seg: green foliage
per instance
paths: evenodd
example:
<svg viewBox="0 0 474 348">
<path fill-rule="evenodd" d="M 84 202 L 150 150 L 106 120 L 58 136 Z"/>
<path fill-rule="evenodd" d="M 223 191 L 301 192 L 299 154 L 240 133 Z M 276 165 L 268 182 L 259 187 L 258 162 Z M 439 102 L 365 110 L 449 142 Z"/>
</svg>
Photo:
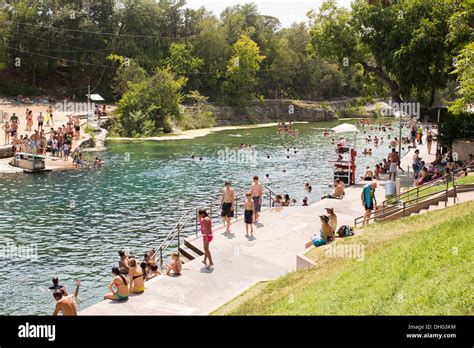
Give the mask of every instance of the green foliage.
<svg viewBox="0 0 474 348">
<path fill-rule="evenodd" d="M 199 73 L 200 70 L 204 63 L 203 59 L 198 57 L 194 56 L 194 47 L 188 43 L 188 45 L 181 43 L 172 43 L 169 52 L 169 56 L 163 60 L 162 65 L 170 67 L 170 68 L 175 75 L 188 77 L 188 82 L 190 78 L 194 83 L 193 84 L 195 88 L 197 78 L 195 75 Z"/>
<path fill-rule="evenodd" d="M 211 111 L 207 108 L 207 104 L 208 97 L 202 95 L 197 91 L 190 91 L 190 93 L 185 96 L 186 101 L 192 105 L 189 109 L 187 108 L 182 108 L 184 109 L 179 120 L 179 127 L 184 130 L 204 128 L 214 127 L 216 125 L 216 121 Z"/>
<path fill-rule="evenodd" d="M 459 113 L 455 115 L 449 112 L 443 116 L 442 121 L 439 126 L 438 132 L 437 139 L 440 144 L 444 146 L 451 147 L 454 140 L 466 138 L 474 134 L 474 118 L 472 114 L 465 112 Z"/>
<path fill-rule="evenodd" d="M 118 97 L 121 97 L 127 90 L 129 84 L 136 84 L 142 81 L 147 78 L 147 74 L 145 70 L 133 59 L 129 59 L 125 60 L 125 57 L 121 56 L 112 55 L 107 58 L 110 60 L 118 61 L 120 65 L 116 72 L 113 83 L 112 88 L 113 93 Z"/>
<path fill-rule="evenodd" d="M 260 52 L 258 45 L 246 35 L 242 35 L 233 46 L 233 55 L 228 63 L 226 76 L 227 80 L 224 89 L 227 99 L 228 104 L 243 107 L 247 106 L 255 97 L 255 88 L 257 84 L 256 74 L 260 67 L 260 63 L 266 58 Z"/>
<path fill-rule="evenodd" d="M 474 104 L 474 41 L 465 46 L 457 58 L 456 70 L 452 72 L 457 75 L 457 80 L 459 84 L 458 88 L 457 88 L 459 96 L 449 110 L 456 114 L 460 114 L 467 108 Z"/>
<path fill-rule="evenodd" d="M 183 99 L 181 90 L 187 79 L 183 78 L 175 79 L 174 74 L 167 68 L 157 68 L 154 75 L 137 84 L 129 84 L 128 89 L 119 102 L 115 115 L 114 131 L 121 136 L 132 137 L 157 135 L 161 129 L 166 132 L 172 131 L 173 123 L 179 116 L 179 106 Z"/>
<path fill-rule="evenodd" d="M 457 92 L 458 100 L 451 109 L 456 113 L 471 101 L 472 79 L 469 74 L 471 49 L 466 45 L 472 41 L 472 1 L 448 0 L 408 0 L 390 1 L 390 5 L 382 6 L 380 1 L 354 0 L 350 9 L 338 8 L 335 0 L 325 0 L 320 9 L 309 13 L 310 24 L 296 23 L 287 28 L 282 28 L 277 18 L 260 14 L 255 3 L 227 7 L 218 17 L 203 8 L 195 10 L 185 8 L 185 0 L 121 0 L 43 1 L 15 0 L 0 10 L 0 86 L 11 94 L 56 94 L 62 96 L 85 95 L 88 86 L 108 99 L 122 97 L 129 89 L 154 75 L 156 66 L 167 67 L 178 77 L 186 77 L 183 93 L 195 90 L 212 101 L 240 106 L 242 110 L 256 97 L 268 99 L 292 98 L 296 99 L 325 100 L 343 97 L 372 97 L 414 100 L 429 106 L 445 97 L 449 102 L 453 97 L 456 76 L 460 86 Z M 145 128 L 152 133 L 157 129 L 154 121 L 147 118 L 150 110 L 132 111 L 137 123 L 142 117 Z M 14 66 L 16 57 L 21 59 L 21 67 Z M 460 62 L 457 67 L 453 66 L 455 56 Z M 238 57 L 242 66 L 233 65 Z"/>
</svg>

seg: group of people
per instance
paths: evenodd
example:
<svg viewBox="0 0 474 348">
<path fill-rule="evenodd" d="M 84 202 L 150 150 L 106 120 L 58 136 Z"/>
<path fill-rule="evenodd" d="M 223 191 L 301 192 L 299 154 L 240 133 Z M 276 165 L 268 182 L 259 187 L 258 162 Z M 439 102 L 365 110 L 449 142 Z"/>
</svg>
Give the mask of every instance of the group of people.
<svg viewBox="0 0 474 348">
<path fill-rule="evenodd" d="M 33 111 L 27 108 L 25 112 L 26 121 L 25 132 L 34 132 L 29 136 L 28 134 L 22 135 L 19 134 L 20 119 L 15 113 L 3 124 L 2 128 L 5 133 L 5 140 L 4 145 L 13 144 L 15 153 L 21 152 L 44 155 L 49 151 L 52 157 L 57 157 L 61 159 L 68 160 L 72 146 L 72 140 L 80 138 L 80 119 L 69 116 L 68 124 L 60 126 L 56 129 L 52 128 L 47 132 L 44 127 L 49 127 L 50 122 L 54 126 L 52 106 L 46 112 L 45 116 L 40 112 L 37 117 L 37 127 L 33 130 Z"/>
<path fill-rule="evenodd" d="M 287 134 L 294 137 L 298 137 L 299 135 L 299 130 L 295 128 L 294 129 L 292 123 L 290 120 L 288 124 L 285 122 L 278 122 L 277 129 L 277 134 L 281 135 L 282 134 Z"/>
<path fill-rule="evenodd" d="M 150 280 L 162 274 L 156 260 L 156 250 L 152 249 L 144 255 L 143 260 L 139 261 L 133 256 L 129 256 L 123 251 L 118 252 L 120 258 L 117 266 L 112 267 L 111 271 L 113 278 L 109 284 L 109 288 L 110 292 L 104 295 L 104 299 L 119 301 L 124 301 L 128 300 L 130 294 L 142 294 L 145 290 L 145 282 Z M 171 262 L 165 266 L 165 275 L 180 276 L 182 269 L 182 263 L 179 252 L 174 252 L 171 257 Z"/>
<path fill-rule="evenodd" d="M 338 229 L 338 223 L 337 216 L 335 212 L 334 208 L 325 208 L 327 214 L 319 215 L 321 226 L 319 233 L 315 233 L 311 238 L 311 241 L 305 244 L 305 248 L 309 248 L 311 246 L 319 247 L 335 240 L 337 234 L 340 237 L 347 237 L 354 234 L 353 230 L 348 226 L 340 226 Z"/>
</svg>

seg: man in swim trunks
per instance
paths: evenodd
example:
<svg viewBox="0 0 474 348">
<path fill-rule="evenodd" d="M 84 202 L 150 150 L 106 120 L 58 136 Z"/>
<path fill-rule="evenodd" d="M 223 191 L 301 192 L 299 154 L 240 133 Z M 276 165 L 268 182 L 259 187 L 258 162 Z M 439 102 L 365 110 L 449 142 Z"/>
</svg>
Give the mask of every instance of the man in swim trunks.
<svg viewBox="0 0 474 348">
<path fill-rule="evenodd" d="M 221 200 L 221 204 L 222 208 L 221 216 L 222 216 L 224 221 L 224 225 L 226 225 L 227 223 L 226 233 L 230 232 L 230 220 L 234 215 L 234 196 L 235 194 L 233 189 L 232 189 L 229 181 L 226 181 Z"/>
<path fill-rule="evenodd" d="M 362 204 L 363 205 L 365 209 L 364 220 L 364 224 L 368 223 L 372 212 L 377 204 L 375 196 L 375 189 L 377 188 L 377 184 L 378 183 L 374 182 L 373 183 L 365 185 L 362 192 L 361 196 Z"/>
<path fill-rule="evenodd" d="M 261 182 L 260 184 L 258 176 L 254 176 L 253 179 L 252 188 L 251 193 L 252 191 L 252 196 L 254 203 L 254 223 L 258 223 L 259 214 L 261 210 L 263 192 Z"/>
<path fill-rule="evenodd" d="M 397 172 L 397 170 L 400 160 L 400 158 L 398 154 L 395 149 L 396 148 L 392 148 L 392 152 L 390 153 L 388 157 L 388 161 L 390 162 L 389 175 L 389 180 L 395 180 Z M 394 177 L 393 178 L 393 179 L 390 178 Z"/>
<path fill-rule="evenodd" d="M 77 298 L 79 290 L 80 285 L 80 281 L 78 278 L 76 281 L 76 289 L 73 295 L 68 295 L 66 290 L 60 291 L 62 290 L 56 290 L 53 295 L 57 302 L 52 316 L 57 316 L 60 310 L 61 312 L 62 310 L 63 316 L 77 316 L 77 306 L 74 298 Z"/>
</svg>

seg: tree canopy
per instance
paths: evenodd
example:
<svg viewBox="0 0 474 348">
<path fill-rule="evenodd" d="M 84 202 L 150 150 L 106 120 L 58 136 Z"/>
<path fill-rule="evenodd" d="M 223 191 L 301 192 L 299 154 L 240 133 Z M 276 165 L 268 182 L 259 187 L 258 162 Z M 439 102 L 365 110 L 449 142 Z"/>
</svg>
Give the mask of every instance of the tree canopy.
<svg viewBox="0 0 474 348">
<path fill-rule="evenodd" d="M 188 9 L 184 0 L 84 0 L 80 1 L 54 0 L 48 1 L 0 0 L 0 29 L 3 39 L 0 43 L 0 91 L 12 94 L 49 94 L 59 96 L 85 96 L 88 87 L 108 98 L 129 98 L 147 85 L 159 71 L 180 85 L 179 94 L 194 91 L 214 102 L 244 105 L 256 98 L 286 98 L 322 100 L 344 97 L 391 97 L 394 101 L 415 100 L 427 106 L 433 106 L 441 96 L 447 96 L 446 90 L 455 91 L 458 102 L 454 103 L 456 110 L 472 102 L 472 79 L 470 65 L 472 53 L 472 3 L 459 0 L 414 0 L 380 1 L 355 0 L 350 9 L 336 7 L 336 0 L 325 0 L 320 8 L 309 12 L 308 23 L 297 23 L 283 29 L 277 18 L 259 13 L 257 6 L 251 3 L 227 7 L 218 17 L 204 8 Z"/>
</svg>

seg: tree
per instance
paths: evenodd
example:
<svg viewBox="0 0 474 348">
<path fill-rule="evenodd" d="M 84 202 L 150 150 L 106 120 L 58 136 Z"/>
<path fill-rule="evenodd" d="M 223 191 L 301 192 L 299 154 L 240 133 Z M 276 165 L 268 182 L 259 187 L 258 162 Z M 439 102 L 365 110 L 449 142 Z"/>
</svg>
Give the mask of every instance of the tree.
<svg viewBox="0 0 474 348">
<path fill-rule="evenodd" d="M 119 67 L 116 72 L 112 86 L 112 90 L 116 97 L 120 98 L 128 89 L 129 85 L 133 84 L 137 84 L 146 79 L 148 75 L 146 71 L 133 59 L 129 59 L 122 56 L 111 55 L 107 58 L 110 60 L 119 62 Z"/>
<path fill-rule="evenodd" d="M 455 115 L 460 114 L 466 109 L 472 110 L 472 107 L 474 103 L 474 42 L 471 42 L 462 49 L 457 59 L 456 68 L 457 69 L 452 72 L 457 75 L 457 80 L 459 84 L 457 91 L 459 96 L 452 105 L 450 109 Z"/>
<path fill-rule="evenodd" d="M 260 64 L 266 57 L 260 54 L 260 50 L 257 44 L 246 35 L 242 35 L 233 46 L 233 55 L 229 61 L 227 68 L 226 81 L 224 89 L 227 101 L 230 105 L 237 105 L 244 108 L 254 97 L 255 88 L 257 84 L 256 73 L 260 68 Z"/>
<path fill-rule="evenodd" d="M 168 57 L 163 60 L 162 63 L 163 66 L 169 66 L 171 70 L 175 75 L 180 76 L 186 77 L 193 82 L 190 87 L 196 87 L 196 81 L 198 80 L 196 77 L 204 63 L 202 58 L 194 56 L 194 48 L 191 44 L 177 43 L 173 43 L 170 48 Z"/>
<path fill-rule="evenodd" d="M 176 78 L 169 68 L 157 68 L 154 75 L 139 83 L 134 84 L 130 84 L 127 91 L 119 102 L 117 110 L 115 114 L 115 122 L 114 131 L 121 136 L 131 137 L 156 135 L 161 129 L 166 128 L 165 131 L 170 131 L 169 123 L 179 119 L 179 107 L 183 99 L 181 92 L 182 87 L 186 82 L 186 78 Z"/>
</svg>

